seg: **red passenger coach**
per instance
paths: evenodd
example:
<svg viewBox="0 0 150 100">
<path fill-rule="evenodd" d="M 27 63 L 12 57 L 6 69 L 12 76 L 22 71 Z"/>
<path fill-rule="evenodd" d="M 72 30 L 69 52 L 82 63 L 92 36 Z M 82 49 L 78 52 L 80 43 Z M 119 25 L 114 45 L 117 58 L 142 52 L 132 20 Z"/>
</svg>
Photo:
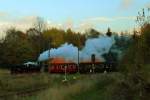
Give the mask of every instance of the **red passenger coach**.
<svg viewBox="0 0 150 100">
<path fill-rule="evenodd" d="M 62 58 L 53 58 L 49 66 L 48 67 L 48 71 L 51 73 L 66 73 L 64 72 L 69 73 L 76 73 L 78 71 L 78 67 L 77 64 L 69 61 L 66 61 Z"/>
</svg>

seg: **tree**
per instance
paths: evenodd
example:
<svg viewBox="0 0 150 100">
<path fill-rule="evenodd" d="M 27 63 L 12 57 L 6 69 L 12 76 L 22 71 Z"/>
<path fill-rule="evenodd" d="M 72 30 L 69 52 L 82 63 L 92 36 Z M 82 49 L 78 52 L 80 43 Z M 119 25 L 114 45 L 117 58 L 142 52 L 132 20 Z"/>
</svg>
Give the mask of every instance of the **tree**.
<svg viewBox="0 0 150 100">
<path fill-rule="evenodd" d="M 11 29 L 7 31 L 5 39 L 1 45 L 1 49 L 2 47 L 3 49 L 1 52 L 1 64 L 20 64 L 26 62 L 26 61 L 35 60 L 34 57 L 35 57 L 33 48 L 32 47 L 30 43 L 28 42 L 26 34 L 25 34 L 22 32 L 15 29 Z"/>
<path fill-rule="evenodd" d="M 34 27 L 39 33 L 40 35 L 45 29 L 46 31 L 46 23 L 42 17 L 37 17 L 36 20 L 35 24 L 34 22 Z"/>
<path fill-rule="evenodd" d="M 140 25 L 141 28 L 144 24 L 150 23 L 150 18 L 149 11 L 150 13 L 150 8 L 147 8 L 147 13 L 146 10 L 143 8 L 141 12 L 139 10 L 136 22 Z"/>
<path fill-rule="evenodd" d="M 38 57 L 40 53 L 42 53 L 45 49 L 45 44 L 43 36 L 43 33 L 46 29 L 46 23 L 43 18 L 39 17 L 37 17 L 35 23 L 33 24 L 33 28 L 31 28 L 28 30 L 27 31 L 28 36 L 30 41 L 34 47 L 36 51 L 36 57 Z"/>
<path fill-rule="evenodd" d="M 65 35 L 65 31 L 63 30 L 61 30 L 54 28 L 46 30 L 43 32 L 43 36 L 45 43 L 45 45 L 48 50 L 50 44 L 51 49 L 52 48 L 56 48 L 65 43 L 65 37 L 64 39 Z"/>
<path fill-rule="evenodd" d="M 108 30 L 106 34 L 106 35 L 110 37 L 112 34 L 111 29 L 109 27 Z"/>
<path fill-rule="evenodd" d="M 88 30 L 90 31 L 86 33 L 86 37 L 89 38 L 96 38 L 100 36 L 98 35 L 102 34 L 96 30 L 92 28 L 93 29 Z"/>
<path fill-rule="evenodd" d="M 39 55 L 41 53 L 43 49 L 42 50 L 43 46 L 43 43 L 42 44 L 41 41 L 43 42 L 43 37 L 41 33 L 40 35 L 39 32 L 34 28 L 29 28 L 31 29 L 27 30 L 26 35 L 27 33 L 27 38 L 29 42 L 32 46 L 32 47 L 34 50 L 36 55 L 35 56 L 37 59 Z M 42 45 L 42 46 L 41 47 L 41 45 Z"/>
<path fill-rule="evenodd" d="M 38 38 L 39 48 L 40 46 L 39 50 L 39 54 L 44 51 L 44 43 L 43 39 L 44 41 L 43 36 L 43 31 L 46 30 L 46 23 L 43 18 L 39 17 L 38 18 L 37 16 L 36 21 L 34 24 L 34 28 L 36 31 L 38 35 Z"/>
<path fill-rule="evenodd" d="M 141 100 L 145 100 L 149 98 L 150 88 L 150 84 L 149 77 L 150 73 L 149 69 L 150 65 L 149 61 L 150 55 L 150 22 L 146 19 L 148 18 L 145 14 L 144 9 L 143 12 L 142 19 L 138 20 L 140 22 L 138 22 L 140 26 L 141 27 L 139 32 L 140 34 L 134 36 L 133 41 L 123 58 L 121 62 L 122 63 L 121 66 L 123 68 L 122 70 L 125 76 L 125 79 L 124 84 L 125 84 L 129 87 L 130 91 L 130 94 L 132 94 L 133 99 Z M 140 18 L 139 16 L 138 19 Z"/>
</svg>

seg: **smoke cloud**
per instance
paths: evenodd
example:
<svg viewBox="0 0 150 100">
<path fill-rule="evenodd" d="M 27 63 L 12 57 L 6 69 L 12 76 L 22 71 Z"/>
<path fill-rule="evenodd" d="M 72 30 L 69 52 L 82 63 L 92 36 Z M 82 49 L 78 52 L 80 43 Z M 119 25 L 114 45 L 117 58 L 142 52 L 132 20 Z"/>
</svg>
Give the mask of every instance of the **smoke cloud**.
<svg viewBox="0 0 150 100">
<path fill-rule="evenodd" d="M 91 60 L 91 55 L 94 54 L 95 54 L 96 58 L 96 60 L 101 61 L 105 61 L 105 60 L 102 56 L 103 54 L 108 53 L 110 49 L 115 42 L 113 35 L 112 37 L 104 36 L 99 36 L 99 38 L 89 39 L 86 41 L 85 47 L 81 50 L 79 52 L 79 61 L 82 62 L 91 61 L 90 58 Z M 62 45 L 62 46 L 58 48 L 54 48 L 46 51 L 41 54 L 40 55 L 38 59 L 38 61 L 44 61 L 49 59 L 50 58 L 63 58 L 67 61 L 71 61 L 77 63 L 78 61 L 78 48 L 74 46 L 71 44 L 66 43 Z"/>
</svg>

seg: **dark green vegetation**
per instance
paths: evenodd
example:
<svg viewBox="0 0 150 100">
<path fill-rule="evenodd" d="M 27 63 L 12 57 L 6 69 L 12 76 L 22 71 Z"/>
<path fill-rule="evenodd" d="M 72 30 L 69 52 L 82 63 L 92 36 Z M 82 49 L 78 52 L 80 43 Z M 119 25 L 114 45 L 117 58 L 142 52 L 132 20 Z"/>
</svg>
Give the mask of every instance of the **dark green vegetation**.
<svg viewBox="0 0 150 100">
<path fill-rule="evenodd" d="M 141 17 L 143 18 L 141 22 L 141 20 L 138 20 L 141 26 L 140 27 L 140 31 L 138 32 L 135 31 L 133 36 L 132 41 L 129 47 L 126 51 L 124 56 L 123 57 L 120 62 L 119 70 L 122 75 L 124 75 L 124 76 L 123 80 L 118 83 L 117 84 L 114 89 L 114 94 L 115 100 L 148 100 L 150 97 L 150 58 L 149 60 L 150 56 L 150 19 L 147 18 L 149 17 Z M 144 23 L 143 21 L 144 19 Z"/>
<path fill-rule="evenodd" d="M 44 30 L 42 33 L 40 33 L 34 29 L 30 29 L 25 33 L 22 32 L 15 29 L 11 29 L 7 31 L 6 36 L 5 38 L 0 41 L 0 62 L 1 65 L 18 64 L 20 64 L 29 61 L 36 61 L 40 53 L 50 48 L 58 47 L 64 43 L 66 42 L 74 44 L 76 46 L 82 47 L 84 44 L 86 39 L 85 36 L 74 32 L 69 29 L 67 31 L 55 29 Z"/>
<path fill-rule="evenodd" d="M 133 42 L 130 47 L 127 51 L 122 60 L 120 65 L 120 69 L 123 74 L 124 74 L 125 78 L 125 80 L 120 84 L 120 88 L 125 87 L 127 87 L 123 89 L 127 92 L 124 96 L 131 99 L 132 100 L 148 100 L 150 91 L 150 59 L 149 61 L 150 55 L 150 24 L 144 24 L 141 28 L 140 34 L 134 36 Z"/>
</svg>

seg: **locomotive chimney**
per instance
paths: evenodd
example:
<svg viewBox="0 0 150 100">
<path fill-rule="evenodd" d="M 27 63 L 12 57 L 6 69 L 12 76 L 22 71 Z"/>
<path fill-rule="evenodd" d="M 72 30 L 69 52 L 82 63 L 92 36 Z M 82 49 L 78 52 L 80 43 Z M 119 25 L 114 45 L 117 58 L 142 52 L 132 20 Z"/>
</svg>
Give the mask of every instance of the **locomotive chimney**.
<svg viewBox="0 0 150 100">
<path fill-rule="evenodd" d="M 91 57 L 91 62 L 94 63 L 95 63 L 95 54 L 92 54 Z"/>
</svg>

